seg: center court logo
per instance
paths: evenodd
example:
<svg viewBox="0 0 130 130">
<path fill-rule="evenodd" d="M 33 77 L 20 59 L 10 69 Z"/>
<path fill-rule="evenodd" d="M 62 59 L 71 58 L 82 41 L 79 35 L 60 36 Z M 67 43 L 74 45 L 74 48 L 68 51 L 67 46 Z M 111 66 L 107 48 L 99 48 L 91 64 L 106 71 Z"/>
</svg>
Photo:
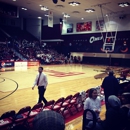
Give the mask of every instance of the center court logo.
<svg viewBox="0 0 130 130">
<path fill-rule="evenodd" d="M 44 70 L 44 71 L 49 73 L 50 76 L 59 77 L 63 77 L 74 76 L 84 74 L 86 73 L 78 72 L 66 72 L 68 73 L 64 72 L 61 72 L 53 70 Z"/>
<path fill-rule="evenodd" d="M 92 36 L 92 38 L 91 36 L 89 42 L 92 43 L 96 41 L 102 40 L 103 39 L 102 35 L 101 37 L 96 37 Z"/>
</svg>

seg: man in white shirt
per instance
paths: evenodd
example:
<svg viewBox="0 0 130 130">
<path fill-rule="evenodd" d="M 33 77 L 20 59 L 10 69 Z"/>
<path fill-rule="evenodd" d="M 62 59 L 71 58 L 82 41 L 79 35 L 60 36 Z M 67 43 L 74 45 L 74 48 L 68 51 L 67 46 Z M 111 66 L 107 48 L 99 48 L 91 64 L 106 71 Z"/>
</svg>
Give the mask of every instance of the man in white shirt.
<svg viewBox="0 0 130 130">
<path fill-rule="evenodd" d="M 46 90 L 46 88 L 48 84 L 47 76 L 43 73 L 43 67 L 39 67 L 38 70 L 39 73 L 36 77 L 34 84 L 32 88 L 33 91 L 34 89 L 34 88 L 37 84 L 38 88 L 39 98 L 38 103 L 41 103 L 42 101 L 42 99 L 46 106 L 47 103 L 47 100 L 45 99 L 44 94 Z"/>
</svg>

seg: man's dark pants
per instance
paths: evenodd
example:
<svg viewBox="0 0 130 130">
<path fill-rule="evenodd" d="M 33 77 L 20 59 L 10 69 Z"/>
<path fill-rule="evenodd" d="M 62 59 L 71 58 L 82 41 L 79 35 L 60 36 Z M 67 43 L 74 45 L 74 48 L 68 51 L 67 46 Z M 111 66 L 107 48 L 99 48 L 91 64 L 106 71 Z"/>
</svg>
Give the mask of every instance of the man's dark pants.
<svg viewBox="0 0 130 130">
<path fill-rule="evenodd" d="M 38 86 L 38 88 L 39 98 L 38 103 L 41 103 L 42 101 L 46 104 L 45 105 L 47 104 L 47 100 L 45 99 L 44 94 L 46 90 L 44 87 L 45 86 Z"/>
</svg>

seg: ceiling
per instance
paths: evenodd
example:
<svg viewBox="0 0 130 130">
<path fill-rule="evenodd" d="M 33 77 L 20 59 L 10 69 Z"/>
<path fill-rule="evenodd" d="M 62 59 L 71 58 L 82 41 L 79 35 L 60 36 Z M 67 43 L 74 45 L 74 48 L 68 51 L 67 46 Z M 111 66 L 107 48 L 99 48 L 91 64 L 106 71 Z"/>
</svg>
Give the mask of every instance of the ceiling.
<svg viewBox="0 0 130 130">
<path fill-rule="evenodd" d="M 121 15 L 129 15 L 130 13 L 130 7 L 125 7 L 123 8 L 118 6 L 118 3 L 123 2 L 129 2 L 130 4 L 130 0 L 76 0 L 76 2 L 80 2 L 81 3 L 79 6 L 75 6 L 75 7 L 69 5 L 68 2 L 72 2 L 74 0 L 65 0 L 65 2 L 63 2 L 60 0 L 58 0 L 58 3 L 56 4 L 54 4 L 52 0 L 15 0 L 17 1 L 9 0 L 0 0 L 1 1 L 15 5 L 19 7 L 20 17 L 32 18 L 36 18 L 39 16 L 40 16 L 44 19 L 46 19 L 48 18 L 43 15 L 47 14 L 47 11 L 44 11 L 40 10 L 40 6 L 39 5 L 47 6 L 48 8 L 54 12 L 54 19 L 58 19 L 63 17 L 63 12 L 68 14 L 72 17 L 68 18 L 68 21 L 80 21 L 82 17 L 85 20 L 90 20 L 100 18 L 106 14 L 110 14 L 110 16 L 118 17 Z M 84 12 L 86 11 L 84 10 L 89 8 L 91 8 L 95 9 L 95 12 L 91 13 Z M 28 9 L 26 11 L 21 9 L 21 7 L 24 7 Z M 57 5 L 63 5 L 63 7 L 57 7 Z M 75 11 L 79 11 L 79 13 L 72 13 Z M 102 14 L 101 12 L 102 10 Z M 100 5 L 102 6 L 99 6 Z"/>
</svg>

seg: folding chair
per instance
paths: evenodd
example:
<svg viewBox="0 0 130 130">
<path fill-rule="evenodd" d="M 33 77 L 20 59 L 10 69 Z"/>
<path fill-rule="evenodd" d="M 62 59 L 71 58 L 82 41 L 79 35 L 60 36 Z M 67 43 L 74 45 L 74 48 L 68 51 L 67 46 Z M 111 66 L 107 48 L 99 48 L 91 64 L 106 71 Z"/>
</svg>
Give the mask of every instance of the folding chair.
<svg viewBox="0 0 130 130">
<path fill-rule="evenodd" d="M 0 118 L 0 129 L 8 129 L 12 126 L 14 122 L 13 123 L 13 118 L 15 115 L 15 111 L 13 110 L 11 111 L 10 111 L 3 113 L 1 117 Z"/>
<path fill-rule="evenodd" d="M 60 109 L 63 107 L 61 107 L 64 101 L 64 97 L 62 97 L 58 99 L 54 104 L 52 108 L 53 111 L 60 112 Z"/>
<path fill-rule="evenodd" d="M 31 107 L 30 106 L 26 106 L 26 107 L 20 109 L 19 111 L 15 116 L 14 121 L 15 125 L 24 124 L 26 123 L 28 117 L 29 111 L 30 113 Z"/>
<path fill-rule="evenodd" d="M 52 108 L 55 102 L 54 100 L 49 100 L 51 101 L 48 101 L 46 105 L 43 107 L 43 111 L 48 110 L 52 110 Z"/>
<path fill-rule="evenodd" d="M 43 103 L 39 103 L 39 104 L 34 105 L 32 109 L 30 111 L 27 118 L 27 122 L 30 127 L 32 123 L 35 116 L 43 110 Z"/>
<path fill-rule="evenodd" d="M 72 95 L 68 95 L 64 100 L 63 105 L 62 103 L 61 107 L 66 107 L 71 104 L 70 103 L 70 102 L 73 96 Z"/>
</svg>

